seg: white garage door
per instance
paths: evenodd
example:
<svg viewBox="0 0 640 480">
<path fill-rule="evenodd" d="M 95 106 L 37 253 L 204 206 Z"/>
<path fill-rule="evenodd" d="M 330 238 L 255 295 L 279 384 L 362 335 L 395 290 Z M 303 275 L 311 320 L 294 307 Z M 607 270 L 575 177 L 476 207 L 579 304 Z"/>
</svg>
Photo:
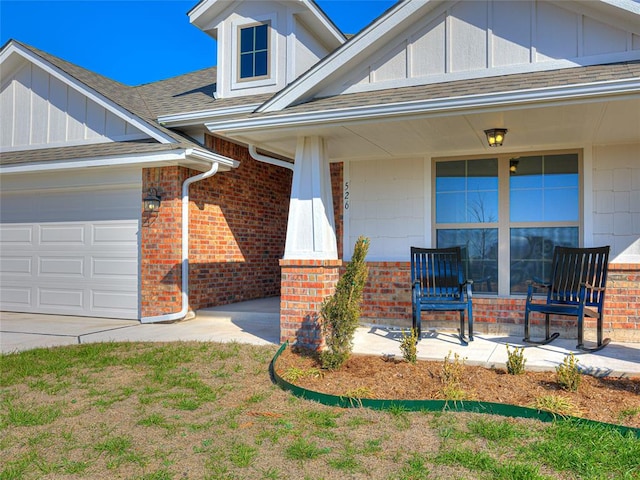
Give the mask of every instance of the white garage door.
<svg viewBox="0 0 640 480">
<path fill-rule="evenodd" d="M 3 178 L 0 199 L 0 310 L 9 311 L 135 319 L 138 318 L 138 245 L 141 188 L 140 171 L 118 172 L 103 170 L 89 173 L 37 176 L 7 176 Z"/>
</svg>

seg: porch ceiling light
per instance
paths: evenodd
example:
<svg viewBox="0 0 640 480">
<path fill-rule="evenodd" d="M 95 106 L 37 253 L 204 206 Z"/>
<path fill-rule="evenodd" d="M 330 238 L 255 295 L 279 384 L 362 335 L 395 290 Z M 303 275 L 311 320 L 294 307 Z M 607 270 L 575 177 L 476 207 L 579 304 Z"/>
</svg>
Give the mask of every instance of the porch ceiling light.
<svg viewBox="0 0 640 480">
<path fill-rule="evenodd" d="M 486 135 L 488 143 L 490 147 L 495 147 L 502 146 L 505 136 L 508 130 L 501 128 L 495 128 L 493 129 L 489 129 L 484 131 Z"/>
<path fill-rule="evenodd" d="M 150 213 L 158 210 L 161 203 L 161 199 L 154 187 L 148 189 L 147 195 L 143 201 L 143 205 L 144 211 Z"/>
</svg>

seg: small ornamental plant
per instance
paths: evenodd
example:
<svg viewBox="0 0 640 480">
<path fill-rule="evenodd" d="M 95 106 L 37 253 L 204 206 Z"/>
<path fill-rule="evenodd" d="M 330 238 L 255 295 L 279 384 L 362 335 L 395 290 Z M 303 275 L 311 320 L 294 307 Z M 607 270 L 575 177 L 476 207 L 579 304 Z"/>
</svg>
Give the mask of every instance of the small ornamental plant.
<svg viewBox="0 0 640 480">
<path fill-rule="evenodd" d="M 526 360 L 524 357 L 524 347 L 514 347 L 514 351 L 511 351 L 508 344 L 506 346 L 508 358 L 506 365 L 508 374 L 515 375 L 523 374 L 525 371 L 525 366 Z"/>
<path fill-rule="evenodd" d="M 464 400 L 468 395 L 461 387 L 462 382 L 465 369 L 465 364 L 466 358 L 461 359 L 458 353 L 453 354 L 455 359 L 451 360 L 451 350 L 445 358 L 443 363 L 441 379 L 443 384 L 442 393 L 445 398 L 451 400 Z"/>
<path fill-rule="evenodd" d="M 402 340 L 400 345 L 400 349 L 403 355 L 403 358 L 408 362 L 415 364 L 417 363 L 417 344 L 418 338 L 416 329 L 411 328 L 409 336 L 403 330 L 402 335 Z"/>
<path fill-rule="evenodd" d="M 326 346 L 319 356 L 323 368 L 333 370 L 339 369 L 348 359 L 351 353 L 353 345 L 353 337 L 358 324 L 361 312 L 360 308 L 363 290 L 368 276 L 368 270 L 365 261 L 369 246 L 368 238 L 361 236 L 356 242 L 352 259 L 348 264 L 344 274 L 338 281 L 335 292 L 332 296 L 325 299 L 321 307 L 320 312 L 322 319 L 322 331 Z"/>
<path fill-rule="evenodd" d="M 578 361 L 572 353 L 568 354 L 561 365 L 556 366 L 556 375 L 558 384 L 564 389 L 570 391 L 577 391 L 581 382 L 582 376 L 577 365 Z"/>
</svg>

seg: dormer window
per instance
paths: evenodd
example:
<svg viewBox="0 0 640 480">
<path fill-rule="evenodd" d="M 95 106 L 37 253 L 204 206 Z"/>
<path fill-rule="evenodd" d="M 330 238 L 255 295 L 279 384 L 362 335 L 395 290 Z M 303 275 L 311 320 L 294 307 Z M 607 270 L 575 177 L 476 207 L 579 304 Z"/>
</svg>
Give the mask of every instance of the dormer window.
<svg viewBox="0 0 640 480">
<path fill-rule="evenodd" d="M 240 28 L 239 31 L 239 80 L 253 80 L 265 78 L 269 77 L 269 23 L 260 23 Z"/>
</svg>

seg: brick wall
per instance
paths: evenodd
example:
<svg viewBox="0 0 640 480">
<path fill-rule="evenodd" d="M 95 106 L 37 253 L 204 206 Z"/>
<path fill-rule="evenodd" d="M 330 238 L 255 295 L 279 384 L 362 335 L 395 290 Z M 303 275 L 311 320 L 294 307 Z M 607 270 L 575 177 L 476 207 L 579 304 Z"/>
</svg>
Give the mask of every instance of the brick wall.
<svg viewBox="0 0 640 480">
<path fill-rule="evenodd" d="M 160 210 L 152 213 L 142 212 L 142 226 L 140 234 L 141 250 L 141 317 L 154 316 L 177 312 L 181 307 L 181 186 L 187 174 L 187 170 L 179 167 L 142 169 L 142 190 L 141 203 L 150 187 L 156 188 L 162 199 Z"/>
<path fill-rule="evenodd" d="M 207 147 L 220 154 L 240 161 L 240 166 L 228 172 L 219 172 L 214 176 L 191 185 L 189 210 L 190 224 L 190 293 L 189 300 L 191 310 L 280 294 L 280 268 L 278 263 L 284 253 L 292 171 L 253 160 L 244 147 L 207 135 Z M 180 309 L 181 257 L 181 191 L 183 180 L 200 172 L 178 167 L 167 167 L 160 169 L 144 169 L 143 174 L 143 192 L 153 185 L 162 194 L 162 205 L 156 217 L 146 223 L 143 217 L 142 246 L 142 317 L 176 312 Z"/>
<path fill-rule="evenodd" d="M 640 341 L 640 264 L 610 264 L 608 274 L 607 288 L 605 300 L 605 327 L 617 331 L 625 331 L 627 337 L 634 341 Z"/>
<path fill-rule="evenodd" d="M 388 325 L 409 328 L 411 324 L 410 262 L 368 262 L 369 277 L 363 296 L 361 323 Z M 610 265 L 605 304 L 604 331 L 605 335 L 619 341 L 640 341 L 640 265 L 632 264 L 620 265 Z M 525 299 L 521 297 L 483 297 L 475 296 L 473 300 L 475 333 L 523 335 L 523 326 Z M 449 330 L 457 330 L 459 323 L 458 313 L 426 313 L 422 314 L 423 332 L 431 327 Z M 558 316 L 552 319 L 552 328 L 566 338 L 577 338 L 577 322 L 574 318 Z M 533 336 L 543 336 L 544 316 L 533 315 L 531 319 Z M 595 320 L 585 319 L 585 339 L 595 339 Z"/>
</svg>

